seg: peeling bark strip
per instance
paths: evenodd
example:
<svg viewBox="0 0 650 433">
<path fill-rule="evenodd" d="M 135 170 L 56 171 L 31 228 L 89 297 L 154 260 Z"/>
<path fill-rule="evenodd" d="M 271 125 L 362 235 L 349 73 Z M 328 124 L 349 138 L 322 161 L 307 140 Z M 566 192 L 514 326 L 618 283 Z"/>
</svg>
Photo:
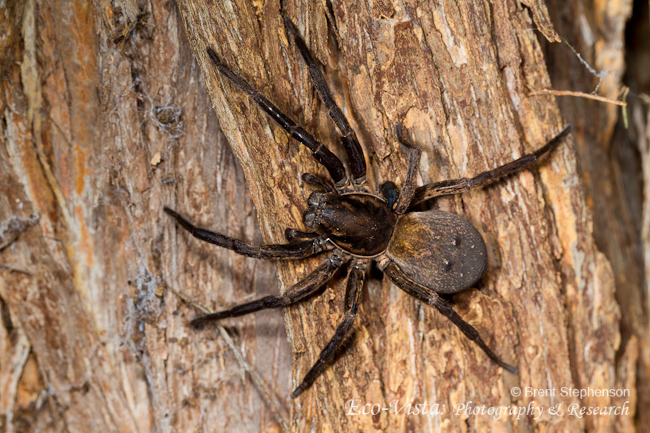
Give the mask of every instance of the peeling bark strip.
<svg viewBox="0 0 650 433">
<path fill-rule="evenodd" d="M 301 219 L 311 187 L 299 181 L 301 172 L 325 173 L 311 156 L 213 68 L 204 49 L 210 45 L 225 63 L 344 161 L 337 130 L 319 102 L 299 53 L 285 33 L 278 0 L 252 1 L 105 2 L 6 1 L 6 14 L 0 14 L 0 116 L 0 221 L 40 219 L 0 252 L 0 431 L 278 431 L 279 424 L 221 337 L 207 331 L 197 333 L 186 326 L 194 313 L 166 288 L 171 287 L 216 309 L 276 292 L 272 266 L 191 240 L 163 215 L 163 205 L 185 210 L 191 220 L 252 244 L 282 241 L 285 227 L 302 228 Z M 344 284 L 340 278 L 317 300 L 283 311 L 289 343 L 277 311 L 225 322 L 235 346 L 283 403 L 294 431 L 633 431 L 636 402 L 636 365 L 648 346 L 642 334 L 627 333 L 619 354 L 619 319 L 612 269 L 592 240 L 592 214 L 587 208 L 571 144 L 564 144 L 534 171 L 520 173 L 494 186 L 435 201 L 436 208 L 460 214 L 480 230 L 488 249 L 488 271 L 475 287 L 452 298 L 456 310 L 486 339 L 486 343 L 520 369 L 518 378 L 503 372 L 437 311 L 410 298 L 386 281 L 368 278 L 351 347 L 295 402 L 288 397 L 334 332 L 343 312 Z M 525 97 L 529 90 L 551 87 L 536 28 L 549 40 L 558 40 L 544 1 L 440 1 L 435 3 L 285 0 L 285 8 L 317 59 L 325 65 L 325 74 L 366 153 L 369 183 L 376 188 L 383 179 L 403 184 L 407 160 L 395 137 L 395 123 L 402 123 L 412 143 L 423 151 L 419 176 L 423 182 L 470 176 L 491 169 L 540 147 L 565 125 L 551 96 Z M 584 398 L 512 394 L 514 388 L 543 390 L 564 388 L 631 389 L 628 415 L 554 416 L 548 409 L 560 403 L 591 407 L 623 406 L 621 399 L 591 395 Z M 282 291 L 316 268 L 319 257 L 277 266 Z M 470 404 L 480 407 L 544 408 L 539 417 L 495 416 L 460 409 Z M 435 415 L 411 415 L 396 408 L 426 404 L 443 408 Z M 375 415 L 348 415 L 353 403 L 390 408 Z M 218 132 L 217 116 L 231 146 Z M 611 23 L 605 11 L 596 21 Z"/>
</svg>

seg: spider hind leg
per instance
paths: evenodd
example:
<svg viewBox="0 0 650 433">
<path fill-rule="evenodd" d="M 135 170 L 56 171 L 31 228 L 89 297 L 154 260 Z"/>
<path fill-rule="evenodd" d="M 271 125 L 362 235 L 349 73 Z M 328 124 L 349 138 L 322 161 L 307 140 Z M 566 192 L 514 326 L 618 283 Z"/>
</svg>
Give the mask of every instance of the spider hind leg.
<svg viewBox="0 0 650 433">
<path fill-rule="evenodd" d="M 384 273 L 401 289 L 410 295 L 428 304 L 432 305 L 441 313 L 451 320 L 469 339 L 473 341 L 499 366 L 513 374 L 518 375 L 518 369 L 506 363 L 488 347 L 476 329 L 459 316 L 453 308 L 436 293 L 425 287 L 408 279 L 408 278 L 399 268 L 396 264 L 391 262 L 384 269 Z"/>
<path fill-rule="evenodd" d="M 315 381 L 331 363 L 345 343 L 346 339 L 352 331 L 354 322 L 357 316 L 367 264 L 365 262 L 355 261 L 350 268 L 345 298 L 345 314 L 343 319 L 337 328 L 334 335 L 321 352 L 318 359 L 305 376 L 299 385 L 290 396 L 296 398 L 312 385 Z"/>
<path fill-rule="evenodd" d="M 346 258 L 334 253 L 316 269 L 307 276 L 294 285 L 281 296 L 268 296 L 249 302 L 237 305 L 227 310 L 197 317 L 190 322 L 191 326 L 196 329 L 200 329 L 209 322 L 245 315 L 265 309 L 285 307 L 305 300 L 318 294 L 341 266 L 346 262 Z"/>
</svg>

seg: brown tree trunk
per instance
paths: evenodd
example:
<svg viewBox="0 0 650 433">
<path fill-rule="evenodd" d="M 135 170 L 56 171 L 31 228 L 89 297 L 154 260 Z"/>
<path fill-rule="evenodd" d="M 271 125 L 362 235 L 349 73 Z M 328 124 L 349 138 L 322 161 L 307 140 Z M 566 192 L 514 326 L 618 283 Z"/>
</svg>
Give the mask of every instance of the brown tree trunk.
<svg viewBox="0 0 650 433">
<path fill-rule="evenodd" d="M 301 219 L 311 187 L 300 180 L 301 172 L 324 173 L 306 149 L 293 140 L 212 67 L 204 50 L 209 45 L 234 69 L 290 116 L 341 155 L 338 134 L 312 88 L 304 63 L 283 30 L 279 1 L 103 2 L 7 1 L 0 24 L 3 34 L 0 62 L 2 76 L 0 174 L 0 423 L 5 431 L 468 431 L 633 431 L 638 386 L 647 389 L 648 328 L 640 255 L 628 269 L 616 263 L 623 234 L 603 243 L 594 227 L 624 233 L 626 221 L 612 213 L 594 226 L 591 215 L 606 208 L 590 182 L 601 174 L 582 160 L 585 137 L 599 134 L 600 123 L 565 114 L 577 127 L 578 146 L 570 139 L 536 167 L 486 188 L 439 200 L 430 206 L 459 213 L 477 227 L 488 245 L 488 271 L 476 286 L 452 298 L 456 309 L 506 361 L 519 367 L 519 377 L 502 371 L 437 311 L 410 298 L 375 272 L 368 279 L 356 331 L 347 351 L 296 401 L 288 397 L 331 337 L 343 313 L 344 274 L 321 297 L 295 307 L 222 322 L 227 328 L 194 332 L 186 324 L 196 313 L 176 292 L 215 309 L 286 289 L 314 268 L 324 257 L 278 264 L 253 260 L 195 240 L 162 214 L 166 204 L 201 225 L 253 243 L 284 242 L 285 227 L 304 228 Z M 436 4 L 342 1 L 303 2 L 286 0 L 284 6 L 318 59 L 365 149 L 372 188 L 389 179 L 402 185 L 406 161 L 393 128 L 402 122 L 415 145 L 423 150 L 419 179 L 422 183 L 477 174 L 537 149 L 565 125 L 553 97 L 526 94 L 552 86 L 539 39 L 559 40 L 544 3 L 440 1 Z M 630 390 L 625 398 L 560 396 L 561 388 Z M 621 414 L 577 416 L 568 412 L 569 406 L 629 408 Z M 535 415 L 480 413 L 482 408 L 536 408 Z M 410 415 L 404 404 L 438 406 L 438 414 Z M 367 404 L 390 408 L 375 415 L 349 415 Z M 609 10 L 602 15 L 622 26 L 626 11 Z M 609 138 L 617 116 L 610 109 L 607 125 Z M 565 46 L 549 43 L 546 53 Z M 634 280 L 627 284 L 620 279 L 628 272 Z M 550 391 L 527 396 L 525 390 Z"/>
<path fill-rule="evenodd" d="M 650 94 L 649 54 L 648 48 L 650 17 L 647 1 L 635 1 L 634 15 L 631 1 L 602 3 L 586 1 L 583 6 L 554 0 L 549 5 L 557 30 L 582 56 L 582 62 L 567 45 L 558 49 L 549 45 L 545 51 L 554 88 L 590 93 L 598 87 L 598 95 L 618 99 L 625 86 L 629 86 L 627 114 L 629 121 L 627 126 L 620 107 L 582 98 L 560 98 L 558 102 L 564 117 L 575 126 L 574 132 L 581 176 L 589 208 L 594 216 L 594 237 L 598 249 L 606 255 L 613 268 L 616 287 L 616 299 L 621 311 L 620 327 L 621 337 L 618 356 L 630 355 L 630 363 L 638 356 L 637 367 L 632 377 L 623 378 L 623 372 L 619 373 L 620 380 L 636 381 L 639 408 L 650 408 L 650 340 L 648 292 L 644 278 L 644 257 L 650 257 L 648 245 L 650 205 L 647 192 L 650 187 L 648 145 L 650 134 L 648 112 L 640 97 Z M 640 431 L 650 432 L 650 412 L 640 409 L 635 423 Z M 628 28 L 626 41 L 625 26 L 629 18 Z M 626 71 L 628 60 L 632 66 Z M 620 49 L 627 43 L 626 50 Z"/>
</svg>

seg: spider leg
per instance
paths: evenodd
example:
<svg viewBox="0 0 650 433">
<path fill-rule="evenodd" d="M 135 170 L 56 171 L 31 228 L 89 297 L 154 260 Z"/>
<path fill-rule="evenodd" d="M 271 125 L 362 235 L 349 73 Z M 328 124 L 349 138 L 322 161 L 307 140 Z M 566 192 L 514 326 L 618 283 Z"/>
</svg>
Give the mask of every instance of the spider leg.
<svg viewBox="0 0 650 433">
<path fill-rule="evenodd" d="M 406 178 L 402 186 L 399 197 L 394 207 L 394 211 L 399 215 L 404 214 L 408 209 L 416 192 L 415 181 L 415 177 L 419 164 L 421 156 L 421 150 L 411 146 L 404 138 L 404 131 L 402 126 L 398 123 L 396 130 L 399 141 L 409 149 L 409 156 L 407 173 Z"/>
<path fill-rule="evenodd" d="M 338 326 L 333 337 L 321 352 L 319 358 L 305 376 L 300 384 L 292 393 L 290 397 L 295 398 L 311 386 L 316 379 L 322 374 L 325 369 L 333 360 L 335 356 L 344 343 L 352 328 L 355 320 L 358 314 L 358 310 L 366 269 L 366 262 L 355 261 L 350 269 L 345 298 L 345 314 L 343 320 Z"/>
<path fill-rule="evenodd" d="M 330 151 L 314 137 L 302 128 L 296 125 L 294 121 L 280 111 L 274 104 L 248 84 L 244 79 L 236 74 L 223 64 L 219 57 L 212 48 L 208 47 L 206 50 L 212 62 L 222 74 L 232 82 L 238 88 L 250 96 L 257 105 L 261 109 L 295 139 L 311 150 L 314 157 L 319 163 L 325 167 L 336 184 L 345 184 L 347 181 L 347 176 L 343 165 L 339 158 Z"/>
<path fill-rule="evenodd" d="M 335 187 L 328 181 L 316 175 L 309 173 L 304 173 L 302 176 L 303 181 L 310 184 L 319 186 L 325 190 L 330 193 L 337 193 Z"/>
<path fill-rule="evenodd" d="M 518 369 L 506 363 L 502 360 L 488 347 L 479 334 L 477 330 L 459 316 L 451 306 L 436 293 L 425 287 L 408 279 L 395 263 L 391 262 L 382 270 L 398 287 L 407 293 L 424 302 L 434 306 L 440 312 L 452 321 L 469 339 L 473 341 L 497 364 L 504 369 L 514 374 L 518 374 Z"/>
<path fill-rule="evenodd" d="M 208 321 L 213 321 L 245 315 L 265 309 L 285 307 L 305 300 L 315 295 L 332 277 L 335 273 L 347 260 L 340 255 L 334 253 L 317 268 L 306 277 L 294 285 L 281 296 L 268 296 L 246 303 L 238 305 L 226 310 L 197 317 L 190 322 L 190 325 L 196 329 L 203 327 Z"/>
<path fill-rule="evenodd" d="M 494 182 L 502 178 L 532 165 L 541 157 L 545 154 L 553 150 L 569 132 L 571 125 L 567 125 L 563 130 L 542 147 L 533 153 L 525 155 L 518 159 L 491 170 L 483 172 L 472 178 L 463 178 L 441 181 L 422 186 L 417 188 L 412 202 L 411 207 L 415 206 L 429 199 L 441 196 L 461 193 L 473 188 L 484 186 Z"/>
<path fill-rule="evenodd" d="M 206 230 L 195 226 L 182 216 L 168 207 L 164 207 L 164 211 L 178 222 L 178 224 L 196 238 L 231 250 L 239 254 L 255 258 L 274 260 L 289 260 L 305 258 L 332 248 L 319 235 L 319 237 L 289 244 L 273 244 L 257 246 L 252 246 L 242 241 L 228 237 L 222 234 Z"/>
<path fill-rule="evenodd" d="M 284 21 L 287 32 L 293 38 L 300 53 L 308 67 L 310 76 L 320 98 L 327 108 L 330 116 L 342 134 L 341 140 L 343 144 L 349 160 L 353 183 L 358 186 L 363 185 L 366 180 L 366 164 L 363 152 L 358 140 L 356 134 L 341 110 L 337 105 L 325 80 L 317 64 L 314 60 L 309 50 L 293 22 L 288 17 L 284 17 Z"/>
<path fill-rule="evenodd" d="M 316 233 L 303 232 L 292 228 L 287 228 L 285 231 L 285 237 L 289 242 L 293 242 L 297 240 L 304 239 L 315 239 L 320 237 L 320 235 Z"/>
</svg>

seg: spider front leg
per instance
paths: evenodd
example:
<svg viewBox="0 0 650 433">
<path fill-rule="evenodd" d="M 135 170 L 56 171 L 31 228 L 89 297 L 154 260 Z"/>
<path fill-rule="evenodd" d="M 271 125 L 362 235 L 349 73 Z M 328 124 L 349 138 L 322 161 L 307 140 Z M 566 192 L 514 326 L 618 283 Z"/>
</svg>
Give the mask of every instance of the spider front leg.
<svg viewBox="0 0 650 433">
<path fill-rule="evenodd" d="M 487 345 L 483 340 L 476 329 L 460 317 L 450 305 L 441 298 L 438 294 L 423 286 L 409 279 L 399 268 L 395 263 L 389 262 L 383 270 L 390 280 L 407 293 L 424 302 L 434 306 L 440 312 L 451 320 L 469 339 L 473 341 L 497 364 L 504 369 L 514 374 L 518 374 L 518 369 L 506 363 L 497 356 Z"/>
<path fill-rule="evenodd" d="M 220 73 L 233 83 L 237 87 L 249 96 L 258 106 L 263 111 L 276 122 L 288 133 L 295 139 L 310 149 L 314 158 L 327 169 L 331 177 L 338 186 L 342 186 L 347 184 L 347 175 L 343 165 L 339 158 L 330 151 L 314 137 L 302 128 L 296 125 L 294 121 L 284 114 L 270 101 L 246 82 L 243 78 L 236 74 L 224 64 L 213 49 L 209 47 L 206 50 L 209 57 Z"/>
<path fill-rule="evenodd" d="M 319 290 L 330 280 L 335 273 L 343 264 L 347 262 L 347 258 L 335 252 L 317 268 L 306 277 L 294 285 L 281 296 L 268 296 L 246 303 L 235 306 L 227 310 L 197 317 L 190 322 L 191 326 L 198 329 L 202 327 L 208 322 L 245 315 L 265 309 L 285 307 L 305 300 L 317 294 Z"/>
<path fill-rule="evenodd" d="M 528 167 L 535 163 L 538 159 L 558 146 L 562 139 L 567 135 L 571 128 L 571 125 L 567 125 L 563 130 L 542 147 L 533 153 L 524 155 L 518 159 L 491 170 L 483 172 L 472 178 L 463 178 L 447 180 L 433 183 L 417 188 L 412 201 L 410 207 L 416 206 L 421 203 L 432 198 L 441 196 L 461 193 L 477 187 L 485 186 L 513 173 Z"/>
<path fill-rule="evenodd" d="M 168 207 L 164 207 L 164 211 L 178 222 L 180 226 L 187 230 L 190 234 L 198 239 L 229 249 L 239 254 L 255 258 L 273 260 L 285 260 L 300 259 L 309 257 L 332 248 L 322 237 L 310 237 L 306 240 L 287 244 L 272 244 L 257 246 L 252 246 L 240 240 L 234 239 L 219 233 L 206 230 L 195 226 L 184 217 Z"/>
<path fill-rule="evenodd" d="M 337 126 L 342 135 L 341 140 L 349 160 L 351 175 L 354 185 L 359 188 L 365 184 L 366 180 L 366 164 L 364 155 L 355 132 L 351 127 L 348 120 L 336 103 L 334 99 L 327 83 L 318 65 L 312 56 L 307 46 L 298 31 L 295 25 L 289 18 L 285 16 L 284 21 L 287 32 L 293 39 L 300 53 L 308 67 L 310 76 L 313 84 L 321 100 L 325 105 L 331 118 Z"/>
<path fill-rule="evenodd" d="M 354 261 L 350 269 L 345 298 L 345 314 L 343 320 L 338 326 L 333 337 L 321 352 L 319 358 L 305 376 L 303 380 L 290 396 L 295 399 L 303 392 L 310 387 L 332 361 L 344 343 L 351 330 L 357 316 L 367 264 L 361 261 Z"/>
</svg>

